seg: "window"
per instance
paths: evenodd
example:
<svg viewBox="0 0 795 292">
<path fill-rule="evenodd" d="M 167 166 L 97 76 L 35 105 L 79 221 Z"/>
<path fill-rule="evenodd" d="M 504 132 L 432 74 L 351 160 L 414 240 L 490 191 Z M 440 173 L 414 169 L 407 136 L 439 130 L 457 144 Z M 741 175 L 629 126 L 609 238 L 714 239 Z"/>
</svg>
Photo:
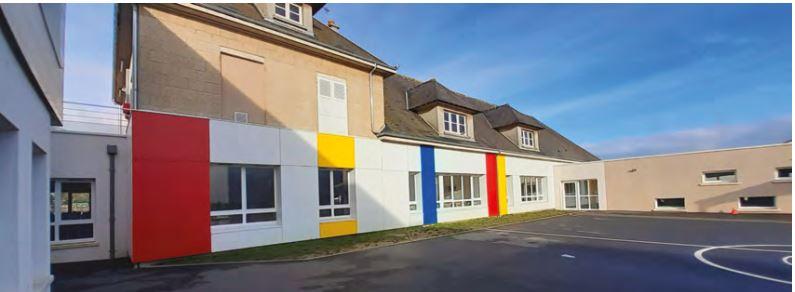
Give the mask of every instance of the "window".
<svg viewBox="0 0 795 292">
<path fill-rule="evenodd" d="M 760 196 L 758 197 L 743 197 L 739 198 L 739 206 L 742 208 L 775 208 L 775 196 Z"/>
<path fill-rule="evenodd" d="M 420 194 L 420 185 L 421 187 L 420 172 L 409 172 L 409 210 L 413 212 L 418 210 L 418 194 Z"/>
<path fill-rule="evenodd" d="M 471 175 L 437 175 L 439 188 L 437 194 L 437 207 L 442 209 L 466 207 L 477 206 L 481 205 L 482 203 L 479 191 L 479 176 Z"/>
<path fill-rule="evenodd" d="M 520 146 L 527 148 L 536 148 L 536 138 L 535 131 L 524 129 L 520 129 Z"/>
<path fill-rule="evenodd" d="M 296 23 L 300 24 L 302 21 L 302 8 L 299 4 L 287 3 L 275 3 L 275 9 L 276 15 L 289 20 Z"/>
<path fill-rule="evenodd" d="M 319 132 L 343 135 L 348 135 L 347 102 L 347 88 L 345 80 L 325 75 L 317 75 L 318 111 L 318 128 Z"/>
<path fill-rule="evenodd" d="M 245 224 L 277 221 L 276 192 L 276 171 L 275 167 L 261 166 L 223 165 L 215 164 L 210 166 L 210 183 L 211 191 L 210 195 L 211 219 L 211 226 L 220 225 Z"/>
<path fill-rule="evenodd" d="M 466 126 L 467 128 L 466 116 L 462 114 L 455 113 L 448 111 L 444 111 L 444 130 L 446 133 L 450 133 L 463 136 L 467 136 L 467 131 Z"/>
<path fill-rule="evenodd" d="M 685 199 L 683 198 L 657 198 L 656 201 L 656 208 L 659 209 L 668 209 L 666 208 L 675 209 L 684 209 L 685 207 Z"/>
<path fill-rule="evenodd" d="M 50 241 L 55 242 L 89 240 L 93 239 L 92 200 L 93 180 L 56 180 L 51 180 L 50 187 Z"/>
<path fill-rule="evenodd" d="M 738 182 L 736 172 L 735 170 L 729 170 L 727 171 L 705 172 L 703 175 L 703 182 L 708 184 L 713 183 L 734 183 Z"/>
<path fill-rule="evenodd" d="M 784 167 L 780 168 L 776 168 L 776 177 L 774 177 L 778 180 L 791 180 L 791 174 L 792 170 L 791 167 Z"/>
<path fill-rule="evenodd" d="M 521 188 L 521 202 L 526 202 L 545 201 L 545 189 L 546 177 L 520 176 Z"/>
<path fill-rule="evenodd" d="M 319 212 L 319 217 L 324 218 L 328 218 L 351 217 L 351 201 L 349 179 L 349 172 L 345 170 L 333 169 L 319 169 L 319 203 L 320 207 Z"/>
</svg>

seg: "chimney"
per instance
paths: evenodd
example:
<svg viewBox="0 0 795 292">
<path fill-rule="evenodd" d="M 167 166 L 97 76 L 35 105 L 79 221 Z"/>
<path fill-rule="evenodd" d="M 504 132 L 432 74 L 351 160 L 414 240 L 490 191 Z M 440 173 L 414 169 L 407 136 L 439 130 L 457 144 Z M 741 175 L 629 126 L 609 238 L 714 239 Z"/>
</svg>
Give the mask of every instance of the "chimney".
<svg viewBox="0 0 795 292">
<path fill-rule="evenodd" d="M 336 31 L 338 31 L 340 27 L 336 24 L 334 20 L 329 19 L 327 22 L 327 26 L 333 30 Z"/>
</svg>

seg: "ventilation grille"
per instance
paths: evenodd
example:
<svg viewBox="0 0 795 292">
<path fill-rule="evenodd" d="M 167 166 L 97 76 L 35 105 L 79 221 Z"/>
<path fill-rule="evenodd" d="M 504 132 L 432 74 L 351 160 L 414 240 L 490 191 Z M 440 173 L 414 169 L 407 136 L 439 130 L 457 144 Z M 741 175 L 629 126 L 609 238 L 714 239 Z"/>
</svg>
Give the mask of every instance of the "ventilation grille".
<svg viewBox="0 0 795 292">
<path fill-rule="evenodd" d="M 234 120 L 235 122 L 246 123 L 248 122 L 248 114 L 243 112 L 235 112 L 234 115 Z"/>
</svg>

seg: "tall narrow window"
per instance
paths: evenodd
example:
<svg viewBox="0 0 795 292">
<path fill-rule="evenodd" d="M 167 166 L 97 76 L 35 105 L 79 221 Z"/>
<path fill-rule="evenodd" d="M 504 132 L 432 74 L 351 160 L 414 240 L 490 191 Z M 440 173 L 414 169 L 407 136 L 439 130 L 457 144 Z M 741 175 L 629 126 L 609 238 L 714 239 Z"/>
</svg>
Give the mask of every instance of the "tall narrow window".
<svg viewBox="0 0 795 292">
<path fill-rule="evenodd" d="M 299 4 L 289 3 L 275 3 L 275 13 L 282 18 L 287 19 L 295 23 L 300 24 L 302 21 L 302 8 Z"/>
<path fill-rule="evenodd" d="M 345 80 L 324 75 L 318 75 L 317 79 L 318 91 L 318 128 L 319 132 L 343 135 L 348 135 L 347 105 L 347 89 Z"/>
<path fill-rule="evenodd" d="M 266 166 L 219 165 L 215 164 L 210 166 L 210 191 L 211 225 L 248 224 L 252 223 L 277 221 L 276 187 L 275 178 L 275 168 Z"/>
<path fill-rule="evenodd" d="M 545 185 L 546 181 L 545 177 L 524 176 L 520 177 L 521 185 L 521 202 L 527 202 L 544 201 L 546 198 L 546 187 Z"/>
<path fill-rule="evenodd" d="M 521 129 L 519 130 L 520 136 L 520 145 L 525 148 L 537 148 L 536 145 L 536 140 L 535 131 L 525 129 Z"/>
<path fill-rule="evenodd" d="M 466 116 L 462 114 L 456 113 L 449 111 L 444 111 L 443 115 L 444 131 L 447 133 L 451 133 L 456 135 L 465 136 L 467 135 L 467 126 Z"/>
<path fill-rule="evenodd" d="M 420 177 L 420 172 L 409 172 L 409 210 L 413 212 L 418 210 L 418 194 L 420 194 L 420 188 L 421 184 Z"/>
<path fill-rule="evenodd" d="M 56 179 L 51 181 L 50 186 L 50 240 L 55 242 L 64 241 L 70 242 L 74 241 L 89 240 L 93 238 L 92 201 L 93 180 L 60 180 Z"/>
<path fill-rule="evenodd" d="M 319 217 L 324 218 L 330 218 L 351 217 L 351 203 L 350 186 L 348 182 L 349 171 L 337 169 L 319 169 L 318 184 L 319 182 Z"/>
</svg>

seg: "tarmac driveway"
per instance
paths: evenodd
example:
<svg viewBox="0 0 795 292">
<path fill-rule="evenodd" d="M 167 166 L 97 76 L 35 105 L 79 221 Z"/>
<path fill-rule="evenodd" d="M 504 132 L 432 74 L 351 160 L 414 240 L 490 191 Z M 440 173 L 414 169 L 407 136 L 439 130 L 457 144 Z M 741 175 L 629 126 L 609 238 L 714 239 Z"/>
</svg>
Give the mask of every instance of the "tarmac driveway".
<svg viewBox="0 0 795 292">
<path fill-rule="evenodd" d="M 54 291 L 293 291 L 297 290 L 350 291 L 503 291 L 525 290 L 548 291 L 791 291 L 791 222 L 785 217 L 756 217 L 749 219 L 683 216 L 624 215 L 600 213 L 581 213 L 574 216 L 566 216 L 388 247 L 374 249 L 305 262 L 258 264 L 234 264 L 188 267 L 132 269 L 123 264 L 103 263 L 54 265 Z M 728 245 L 739 247 L 708 248 Z"/>
</svg>

